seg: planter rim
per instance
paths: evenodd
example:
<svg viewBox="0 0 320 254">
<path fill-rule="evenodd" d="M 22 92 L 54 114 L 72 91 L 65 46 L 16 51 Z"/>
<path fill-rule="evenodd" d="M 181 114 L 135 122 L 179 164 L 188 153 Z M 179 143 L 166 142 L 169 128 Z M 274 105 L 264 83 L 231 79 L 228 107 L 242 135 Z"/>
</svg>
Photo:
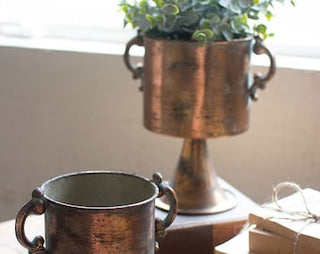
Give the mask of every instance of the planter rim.
<svg viewBox="0 0 320 254">
<path fill-rule="evenodd" d="M 143 35 L 143 37 L 149 40 L 154 41 L 158 41 L 174 43 L 178 44 L 181 43 L 188 43 L 196 45 L 201 47 L 198 43 L 197 41 L 192 40 L 174 39 L 170 39 L 158 37 L 154 37 L 149 35 Z M 245 42 L 249 42 L 253 40 L 254 38 L 254 36 L 250 36 L 252 35 L 243 38 L 235 39 L 234 39 L 230 41 L 215 41 L 203 46 L 216 45 L 223 45 L 227 44 Z"/>
</svg>

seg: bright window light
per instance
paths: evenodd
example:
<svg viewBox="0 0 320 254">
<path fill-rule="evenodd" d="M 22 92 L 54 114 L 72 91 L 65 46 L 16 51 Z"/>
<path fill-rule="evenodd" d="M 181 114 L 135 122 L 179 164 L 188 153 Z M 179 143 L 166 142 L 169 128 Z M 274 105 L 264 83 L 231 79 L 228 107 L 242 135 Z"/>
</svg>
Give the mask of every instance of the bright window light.
<svg viewBox="0 0 320 254">
<path fill-rule="evenodd" d="M 280 6 L 276 10 L 276 16 L 271 21 L 269 26 L 271 31 L 275 33 L 274 37 L 268 39 L 267 43 L 271 44 L 276 49 L 275 53 L 280 53 L 280 54 L 297 56 L 320 57 L 320 29 L 318 29 L 319 19 L 318 17 L 320 8 L 320 0 L 295 0 L 296 7 L 292 7 L 288 4 Z"/>
<path fill-rule="evenodd" d="M 65 39 L 114 42 L 124 40 L 123 36 L 132 32 L 129 30 L 123 30 L 123 16 L 119 9 L 118 0 L 0 0 L 0 35 L 5 36 L 23 38 L 48 38 Z"/>
<path fill-rule="evenodd" d="M 78 40 L 85 41 L 125 43 L 136 33 L 130 29 L 123 29 L 123 15 L 119 10 L 118 4 L 121 0 L 0 0 L 0 37 L 34 39 L 40 38 Z M 271 31 L 275 33 L 275 37 L 268 39 L 267 44 L 271 45 L 273 51 L 278 54 L 297 56 L 320 57 L 320 29 L 317 28 L 320 5 L 320 0 L 295 0 L 297 7 L 292 7 L 288 2 L 284 7 L 276 8 L 277 17 L 272 20 L 269 26 Z"/>
</svg>

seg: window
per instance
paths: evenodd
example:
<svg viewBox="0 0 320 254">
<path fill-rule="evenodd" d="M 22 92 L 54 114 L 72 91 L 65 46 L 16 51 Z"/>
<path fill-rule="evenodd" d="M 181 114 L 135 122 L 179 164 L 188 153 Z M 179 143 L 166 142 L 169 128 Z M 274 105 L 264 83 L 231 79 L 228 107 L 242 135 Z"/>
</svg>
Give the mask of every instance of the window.
<svg viewBox="0 0 320 254">
<path fill-rule="evenodd" d="M 119 0 L 0 0 L 0 35 L 9 37 L 28 38 L 48 38 L 69 39 L 99 41 L 121 41 L 127 38 L 126 34 L 133 34 L 128 30 L 123 30 L 123 18 L 122 14 L 119 10 L 118 4 Z"/>
<path fill-rule="evenodd" d="M 49 38 L 87 41 L 124 43 L 134 36 L 135 32 L 130 29 L 123 29 L 123 18 L 122 14 L 118 9 L 118 4 L 120 0 L 0 0 L 0 34 L 2 37 L 15 38 L 37 39 Z M 268 44 L 279 54 L 299 56 L 320 57 L 320 30 L 316 28 L 318 22 L 317 18 L 320 7 L 320 0 L 296 0 L 296 7 L 292 7 L 287 3 L 285 8 L 277 8 L 277 16 L 272 21 L 270 25 L 270 30 L 275 33 L 275 37 L 268 39 Z"/>
<path fill-rule="evenodd" d="M 277 15 L 270 23 L 270 29 L 275 32 L 275 37 L 270 39 L 268 43 L 273 44 L 273 48 L 276 48 L 277 52 L 287 55 L 299 56 L 320 57 L 320 31 L 317 27 L 319 22 L 318 19 L 320 4 L 320 0 L 295 0 L 296 4 L 296 7 L 287 6 L 281 6 L 277 11 Z"/>
</svg>

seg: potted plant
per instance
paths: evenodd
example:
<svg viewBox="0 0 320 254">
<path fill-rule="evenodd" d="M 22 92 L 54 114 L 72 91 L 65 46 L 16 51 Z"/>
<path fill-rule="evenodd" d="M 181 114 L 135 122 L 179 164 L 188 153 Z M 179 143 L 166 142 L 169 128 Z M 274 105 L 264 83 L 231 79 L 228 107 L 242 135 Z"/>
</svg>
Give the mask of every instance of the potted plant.
<svg viewBox="0 0 320 254">
<path fill-rule="evenodd" d="M 230 41 L 234 39 L 244 38 L 251 35 L 258 35 L 264 39 L 274 34 L 268 32 L 265 22 L 270 20 L 274 15 L 274 10 L 273 6 L 276 1 L 282 3 L 289 1 L 294 5 L 294 0 L 141 0 L 137 1 L 123 0 L 120 5 L 125 15 L 125 25 L 129 24 L 134 28 L 140 29 L 141 33 L 151 37 L 184 40 L 196 40 L 202 45 L 210 43 L 214 41 Z"/>
<path fill-rule="evenodd" d="M 154 132 L 184 138 L 185 140 L 180 159 L 171 184 L 173 185 L 179 200 L 179 212 L 198 214 L 220 212 L 231 208 L 236 204 L 233 195 L 221 189 L 210 162 L 205 139 L 239 134 L 247 130 L 249 125 L 249 108 L 250 100 L 257 100 L 256 92 L 257 88 L 264 88 L 267 81 L 271 79 L 275 72 L 275 61 L 269 50 L 262 44 L 263 40 L 272 35 L 267 28 L 266 22 L 273 17 L 273 6 L 275 2 L 283 3 L 287 0 L 143 0 L 135 1 L 123 0 L 120 5 L 125 15 L 125 25 L 129 24 L 138 29 L 138 35 L 128 42 L 124 56 L 125 63 L 135 78 L 141 78 L 144 97 L 144 126 Z M 267 54 L 270 60 L 270 66 L 266 75 L 255 74 L 251 79 L 250 55 L 252 51 L 257 54 Z M 133 45 L 145 46 L 144 64 L 131 64 L 129 52 Z"/>
</svg>

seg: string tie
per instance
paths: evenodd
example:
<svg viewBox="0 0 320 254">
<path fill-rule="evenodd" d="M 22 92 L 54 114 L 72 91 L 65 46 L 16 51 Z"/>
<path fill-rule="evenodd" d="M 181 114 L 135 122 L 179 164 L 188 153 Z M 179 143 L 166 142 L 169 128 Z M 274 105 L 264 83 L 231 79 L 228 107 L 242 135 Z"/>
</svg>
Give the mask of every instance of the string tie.
<svg viewBox="0 0 320 254">
<path fill-rule="evenodd" d="M 294 221 L 305 221 L 306 223 L 305 224 L 297 234 L 295 239 L 294 244 L 293 254 L 296 254 L 298 250 L 298 245 L 300 237 L 301 234 L 305 227 L 306 227 L 311 223 L 320 223 L 320 215 L 313 213 L 310 209 L 303 191 L 299 185 L 295 183 L 285 181 L 287 182 L 282 182 L 276 185 L 273 189 L 272 197 L 272 201 L 276 206 L 276 208 L 268 206 L 263 206 L 267 208 L 275 210 L 284 214 L 284 215 L 288 215 L 288 218 L 280 218 L 283 219 L 288 219 Z M 288 209 L 283 206 L 280 204 L 278 195 L 281 190 L 286 189 L 284 188 L 292 189 L 298 193 L 299 193 L 302 199 L 304 207 L 304 210 L 294 210 Z"/>
<path fill-rule="evenodd" d="M 301 188 L 298 184 L 291 182 L 281 182 L 274 187 L 272 195 L 272 200 L 273 202 L 277 207 L 279 211 L 286 214 L 300 217 L 300 219 L 305 220 L 310 220 L 313 222 L 320 222 L 320 215 L 316 214 L 312 212 L 311 211 L 308 204 L 302 189 Z M 299 193 L 302 199 L 304 206 L 305 210 L 291 210 L 287 209 L 280 204 L 279 201 L 278 194 L 282 189 L 287 188 L 292 189 Z"/>
</svg>

